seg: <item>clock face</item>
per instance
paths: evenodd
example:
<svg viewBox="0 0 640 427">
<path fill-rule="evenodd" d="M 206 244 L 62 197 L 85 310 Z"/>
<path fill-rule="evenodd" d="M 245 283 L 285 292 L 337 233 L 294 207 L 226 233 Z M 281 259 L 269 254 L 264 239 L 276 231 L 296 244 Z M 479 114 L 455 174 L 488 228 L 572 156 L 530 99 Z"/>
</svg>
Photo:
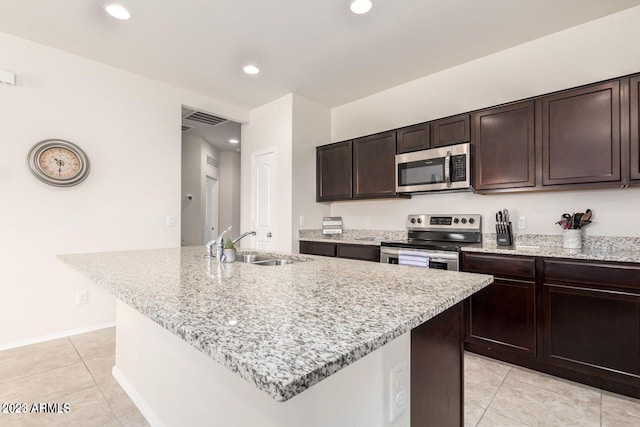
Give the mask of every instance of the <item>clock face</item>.
<svg viewBox="0 0 640 427">
<path fill-rule="evenodd" d="M 42 151 L 38 159 L 38 163 L 42 172 L 51 177 L 56 179 L 63 180 L 71 179 L 79 174 L 81 170 L 80 161 L 79 157 L 72 151 L 63 147 L 51 147 Z"/>
<path fill-rule="evenodd" d="M 35 145 L 31 150 L 29 154 L 29 163 L 32 171 L 37 178 L 48 184 L 56 186 L 73 186 L 83 181 L 87 176 L 89 172 L 89 161 L 85 153 L 77 146 L 67 141 L 59 140 L 45 140 Z"/>
</svg>

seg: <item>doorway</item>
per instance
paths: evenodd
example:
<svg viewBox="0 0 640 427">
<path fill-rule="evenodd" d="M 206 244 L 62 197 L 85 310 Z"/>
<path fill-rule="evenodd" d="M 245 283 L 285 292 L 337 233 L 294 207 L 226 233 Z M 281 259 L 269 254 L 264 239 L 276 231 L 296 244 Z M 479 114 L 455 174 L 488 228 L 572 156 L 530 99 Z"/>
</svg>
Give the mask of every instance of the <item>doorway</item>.
<svg viewBox="0 0 640 427">
<path fill-rule="evenodd" d="M 205 238 L 203 243 L 205 243 L 216 238 L 219 233 L 219 180 L 208 175 L 206 179 L 205 206 L 205 216 L 206 220 L 205 225 L 205 229 L 203 234 Z"/>
</svg>

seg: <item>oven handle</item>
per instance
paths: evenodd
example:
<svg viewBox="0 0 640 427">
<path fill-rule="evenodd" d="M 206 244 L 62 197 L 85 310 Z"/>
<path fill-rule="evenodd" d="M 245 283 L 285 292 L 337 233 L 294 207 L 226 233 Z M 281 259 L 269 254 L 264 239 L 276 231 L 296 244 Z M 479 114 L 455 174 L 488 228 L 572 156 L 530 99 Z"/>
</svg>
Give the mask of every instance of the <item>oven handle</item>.
<svg viewBox="0 0 640 427">
<path fill-rule="evenodd" d="M 444 166 L 445 172 L 445 179 L 447 187 L 451 187 L 450 168 L 451 151 L 447 151 L 445 158 L 445 162 Z"/>
</svg>

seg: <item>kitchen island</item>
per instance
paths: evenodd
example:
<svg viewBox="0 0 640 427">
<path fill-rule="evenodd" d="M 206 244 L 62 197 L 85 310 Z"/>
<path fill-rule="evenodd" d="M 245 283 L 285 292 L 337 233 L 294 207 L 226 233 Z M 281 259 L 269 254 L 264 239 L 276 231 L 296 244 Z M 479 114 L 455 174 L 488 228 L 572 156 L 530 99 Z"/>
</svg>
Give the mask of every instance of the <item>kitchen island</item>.
<svg viewBox="0 0 640 427">
<path fill-rule="evenodd" d="M 441 271 L 310 256 L 286 255 L 295 263 L 278 266 L 263 266 L 241 263 L 221 264 L 205 255 L 204 247 L 179 248 L 60 256 L 62 260 L 110 291 L 118 300 L 115 376 L 152 425 L 260 425 L 271 426 L 328 425 L 409 426 L 408 409 L 393 419 L 390 401 L 414 402 L 419 380 L 414 375 L 430 365 L 410 360 L 416 346 L 409 334 L 429 325 L 439 325 L 428 338 L 451 335 L 449 330 L 461 327 L 460 302 L 492 282 L 492 276 Z M 392 395 L 391 370 L 402 380 L 410 368 L 412 394 Z M 461 378 L 461 354 L 457 372 L 451 372 L 451 378 Z M 427 354 L 423 361 L 438 361 Z"/>
</svg>

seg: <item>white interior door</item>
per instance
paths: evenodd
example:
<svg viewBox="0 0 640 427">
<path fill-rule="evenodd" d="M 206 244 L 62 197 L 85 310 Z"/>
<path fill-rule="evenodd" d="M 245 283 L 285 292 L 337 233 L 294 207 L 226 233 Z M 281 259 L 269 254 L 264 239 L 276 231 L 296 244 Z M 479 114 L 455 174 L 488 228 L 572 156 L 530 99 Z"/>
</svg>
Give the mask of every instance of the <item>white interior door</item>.
<svg viewBox="0 0 640 427">
<path fill-rule="evenodd" d="M 275 214 L 276 176 L 276 154 L 274 150 L 257 153 L 252 154 L 252 192 L 251 196 L 252 204 L 252 227 L 257 233 L 254 239 L 256 249 L 267 250 L 277 248 L 278 237 L 274 225 Z"/>
<path fill-rule="evenodd" d="M 206 179 L 205 204 L 205 220 L 204 243 L 216 238 L 219 233 L 218 225 L 219 209 L 219 183 L 217 179 L 207 176 Z"/>
</svg>

